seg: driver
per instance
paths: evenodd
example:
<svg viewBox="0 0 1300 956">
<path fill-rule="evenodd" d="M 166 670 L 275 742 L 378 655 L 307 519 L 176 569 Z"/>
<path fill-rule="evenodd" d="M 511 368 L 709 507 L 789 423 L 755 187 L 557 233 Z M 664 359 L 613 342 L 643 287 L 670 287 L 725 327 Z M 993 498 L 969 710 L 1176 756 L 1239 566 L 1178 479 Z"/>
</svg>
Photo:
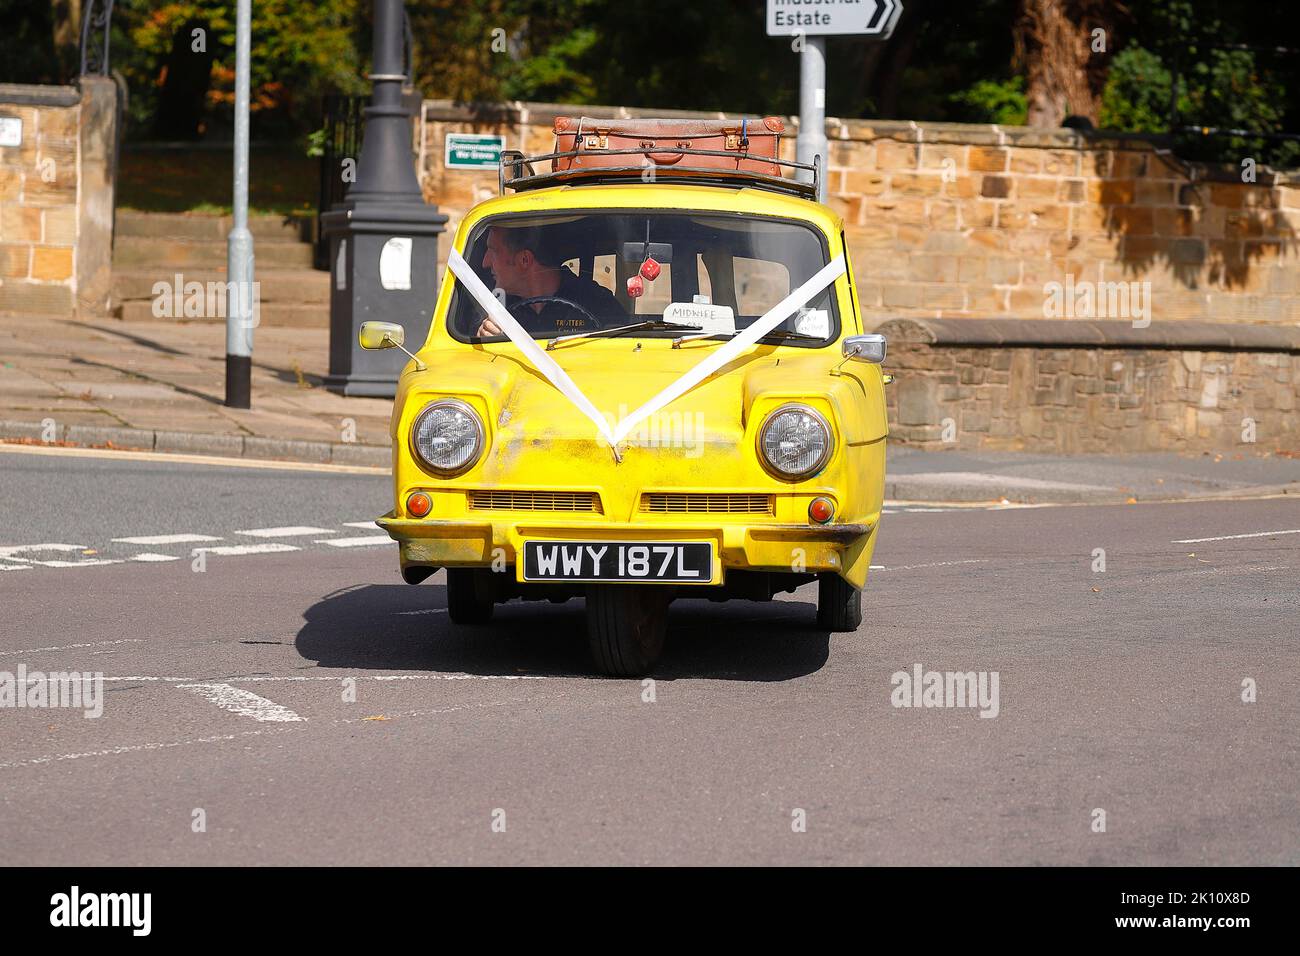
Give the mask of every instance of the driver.
<svg viewBox="0 0 1300 956">
<path fill-rule="evenodd" d="M 609 319 L 625 314 L 613 293 L 589 278 L 579 277 L 562 265 L 557 254 L 544 243 L 539 227 L 517 228 L 489 228 L 486 251 L 481 264 L 493 274 L 495 285 L 511 296 L 524 300 L 540 297 L 547 298 L 522 307 L 509 306 L 511 313 L 530 334 L 555 331 L 562 333 L 593 331 L 603 327 Z M 475 334 L 481 337 L 505 334 L 489 316 L 483 319 Z"/>
</svg>

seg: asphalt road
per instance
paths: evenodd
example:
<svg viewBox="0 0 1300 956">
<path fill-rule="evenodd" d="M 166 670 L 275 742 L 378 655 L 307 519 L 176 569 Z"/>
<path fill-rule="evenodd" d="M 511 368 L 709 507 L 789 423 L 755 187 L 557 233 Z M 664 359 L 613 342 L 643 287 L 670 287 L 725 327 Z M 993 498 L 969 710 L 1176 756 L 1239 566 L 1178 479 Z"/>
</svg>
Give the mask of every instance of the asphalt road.
<svg viewBox="0 0 1300 956">
<path fill-rule="evenodd" d="M 675 603 L 668 651 L 652 685 L 592 677 L 583 636 L 582 603 L 509 605 L 484 629 L 458 630 L 446 618 L 442 574 L 414 588 L 399 581 L 395 550 L 361 525 L 389 507 L 385 477 L 4 453 L 0 461 L 0 573 L 0 670 L 103 672 L 103 717 L 86 720 L 79 709 L 0 708 L 0 864 L 777 863 L 1300 864 L 1300 503 L 1293 499 L 1050 508 L 894 510 L 884 520 L 859 632 L 832 635 L 816 630 L 811 587 L 769 604 Z M 975 707 L 897 707 L 895 672 L 983 672 L 997 675 L 996 717 Z M 1244 679 L 1257 682 L 1257 702 L 1242 702 Z"/>
</svg>

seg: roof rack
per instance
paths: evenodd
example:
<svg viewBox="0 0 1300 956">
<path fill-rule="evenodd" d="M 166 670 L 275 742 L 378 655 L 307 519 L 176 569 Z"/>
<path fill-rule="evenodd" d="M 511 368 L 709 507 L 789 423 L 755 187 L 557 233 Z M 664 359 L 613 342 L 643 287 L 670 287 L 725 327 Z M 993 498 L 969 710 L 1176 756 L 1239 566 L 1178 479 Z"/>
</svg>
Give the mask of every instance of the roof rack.
<svg viewBox="0 0 1300 956">
<path fill-rule="evenodd" d="M 505 149 L 501 153 L 499 172 L 499 193 L 503 196 L 508 188 L 520 191 L 567 184 L 582 185 L 618 183 L 643 176 L 647 169 L 653 169 L 654 182 L 713 185 L 737 188 L 751 187 L 789 194 L 817 201 L 821 176 L 821 156 L 815 156 L 811 164 L 755 155 L 754 160 L 812 173 L 812 183 L 739 169 L 634 165 L 613 167 L 577 168 L 541 173 L 535 172 L 534 163 L 585 155 L 577 150 L 527 156 L 520 150 Z M 739 162 L 751 158 L 749 154 L 684 147 L 656 147 L 654 152 L 730 158 Z M 620 155 L 645 156 L 645 149 L 601 150 L 600 156 Z"/>
</svg>

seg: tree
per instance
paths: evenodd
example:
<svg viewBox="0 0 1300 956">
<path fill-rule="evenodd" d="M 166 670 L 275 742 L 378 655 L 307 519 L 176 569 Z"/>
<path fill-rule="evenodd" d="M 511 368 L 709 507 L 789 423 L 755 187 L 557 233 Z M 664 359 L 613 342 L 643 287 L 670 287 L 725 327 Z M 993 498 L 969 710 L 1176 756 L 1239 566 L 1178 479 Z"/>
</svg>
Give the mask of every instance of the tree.
<svg viewBox="0 0 1300 956">
<path fill-rule="evenodd" d="M 1028 126 L 1056 129 L 1069 114 L 1085 117 L 1095 125 L 1098 121 L 1100 100 L 1109 61 L 1106 55 L 1117 24 L 1128 11 L 1115 0 L 1021 0 L 1013 29 L 1015 57 L 1025 76 Z"/>
</svg>

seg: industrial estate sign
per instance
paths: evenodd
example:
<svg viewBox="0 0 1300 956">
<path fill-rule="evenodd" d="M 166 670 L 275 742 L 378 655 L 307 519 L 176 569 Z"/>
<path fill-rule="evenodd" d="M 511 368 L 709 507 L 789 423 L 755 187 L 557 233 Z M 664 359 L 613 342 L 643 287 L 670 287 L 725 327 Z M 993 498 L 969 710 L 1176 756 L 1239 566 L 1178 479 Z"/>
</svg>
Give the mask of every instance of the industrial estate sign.
<svg viewBox="0 0 1300 956">
<path fill-rule="evenodd" d="M 445 144 L 445 169 L 495 169 L 499 166 L 501 153 L 505 146 L 505 137 L 500 135 L 447 133 Z"/>
<path fill-rule="evenodd" d="M 771 36 L 812 35 L 863 35 L 882 40 L 890 36 L 903 9 L 902 0 L 767 0 L 767 34 Z"/>
</svg>

